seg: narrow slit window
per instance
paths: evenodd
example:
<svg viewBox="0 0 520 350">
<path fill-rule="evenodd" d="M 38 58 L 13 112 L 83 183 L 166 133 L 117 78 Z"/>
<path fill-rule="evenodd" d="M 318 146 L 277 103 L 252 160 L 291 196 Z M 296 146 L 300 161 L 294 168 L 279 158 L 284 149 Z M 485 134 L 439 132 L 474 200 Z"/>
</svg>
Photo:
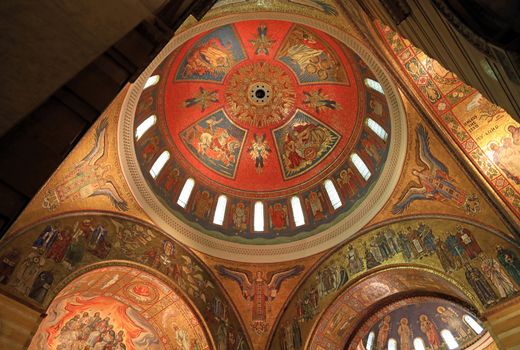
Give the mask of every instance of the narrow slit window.
<svg viewBox="0 0 520 350">
<path fill-rule="evenodd" d="M 300 200 L 297 196 L 295 196 L 291 198 L 291 206 L 294 219 L 294 223 L 296 227 L 297 227 L 301 226 L 305 224 L 305 220 Z"/>
<path fill-rule="evenodd" d="M 217 225 L 223 225 L 226 210 L 227 198 L 225 195 L 220 195 L 218 198 L 216 207 L 213 220 L 213 223 Z"/>
<path fill-rule="evenodd" d="M 373 349 L 373 345 L 375 336 L 375 334 L 374 332 L 370 332 L 368 336 L 366 346 L 366 350 L 371 350 Z"/>
<path fill-rule="evenodd" d="M 397 342 L 394 338 L 390 338 L 388 341 L 388 345 L 387 349 L 390 350 L 397 350 Z"/>
<path fill-rule="evenodd" d="M 372 119 L 371 118 L 367 118 L 367 126 L 378 136 L 382 139 L 382 140 L 387 141 L 388 135 L 388 133 L 376 122 Z"/>
<path fill-rule="evenodd" d="M 358 154 L 354 153 L 351 156 L 351 158 L 352 162 L 358 171 L 366 181 L 370 178 L 371 174 L 371 173 L 364 161 L 360 158 Z"/>
<path fill-rule="evenodd" d="M 135 135 L 136 139 L 137 140 L 138 140 L 156 123 L 157 119 L 156 115 L 151 115 L 140 124 L 136 129 Z"/>
<path fill-rule="evenodd" d="M 146 82 L 143 88 L 143 90 L 155 85 L 159 82 L 160 78 L 160 76 L 159 75 L 156 75 L 149 77 Z"/>
<path fill-rule="evenodd" d="M 469 325 L 476 334 L 481 334 L 483 331 L 484 330 L 482 326 L 472 317 L 468 315 L 464 315 L 463 318 L 465 322 Z"/>
<path fill-rule="evenodd" d="M 255 231 L 259 232 L 264 231 L 264 206 L 262 202 L 258 201 L 257 201 L 254 206 L 254 231 Z"/>
<path fill-rule="evenodd" d="M 413 340 L 414 350 L 425 350 L 425 345 L 423 339 L 419 337 L 418 337 Z"/>
<path fill-rule="evenodd" d="M 328 179 L 324 181 L 324 186 L 330 201 L 334 209 L 338 209 L 342 204 L 341 200 L 337 191 L 332 181 Z"/>
<path fill-rule="evenodd" d="M 381 85 L 378 81 L 369 78 L 365 78 L 364 81 L 365 85 L 370 88 L 382 94 L 384 94 L 384 91 Z"/>
<path fill-rule="evenodd" d="M 167 151 L 165 151 L 161 153 L 161 154 L 156 160 L 152 166 L 150 170 L 151 177 L 152 176 L 155 180 L 159 174 L 170 157 L 170 153 Z"/>
<path fill-rule="evenodd" d="M 445 342 L 448 346 L 448 349 L 452 350 L 458 348 L 459 344 L 458 343 L 451 332 L 452 331 L 446 330 L 448 329 L 444 329 L 440 332 L 441 334 L 441 336 Z"/>
<path fill-rule="evenodd" d="M 189 199 L 195 184 L 195 182 L 192 178 L 188 178 L 185 183 L 182 189 L 178 199 L 177 204 L 183 208 L 186 208 Z"/>
</svg>

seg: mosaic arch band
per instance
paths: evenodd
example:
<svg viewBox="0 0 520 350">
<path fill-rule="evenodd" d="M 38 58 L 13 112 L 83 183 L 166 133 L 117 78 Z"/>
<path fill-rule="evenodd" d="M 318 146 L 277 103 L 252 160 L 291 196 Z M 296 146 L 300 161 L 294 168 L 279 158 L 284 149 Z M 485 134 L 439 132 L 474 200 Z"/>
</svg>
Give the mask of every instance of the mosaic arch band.
<svg viewBox="0 0 520 350">
<path fill-rule="evenodd" d="M 25 302 L 41 312 L 49 310 L 34 344 L 52 344 L 60 349 L 82 348 L 102 348 L 109 346 L 130 349 L 176 348 L 213 348 L 212 341 L 218 343 L 217 349 L 226 349 L 230 338 L 244 350 L 250 348 L 247 336 L 233 306 L 206 265 L 188 249 L 156 228 L 126 216 L 95 212 L 84 212 L 57 216 L 16 232 L 0 244 L 0 289 L 8 294 L 17 295 Z M 176 330 L 169 319 L 181 316 Z M 164 337 L 167 332 L 174 337 Z"/>
<path fill-rule="evenodd" d="M 349 240 L 327 254 L 315 268 L 289 297 L 285 309 L 279 317 L 271 349 L 343 348 L 357 326 L 372 315 L 373 307 L 395 301 L 396 295 L 444 295 L 467 304 L 476 316 L 489 315 L 485 312 L 518 296 L 520 289 L 520 250 L 517 243 L 495 229 L 455 217 L 422 215 L 387 222 L 362 231 L 358 237 Z M 475 341 L 484 334 L 467 331 L 468 325 L 460 326 L 461 312 L 455 321 L 450 313 L 444 314 L 448 308 L 433 310 L 429 321 L 435 324 L 436 331 L 424 320 L 424 333 L 421 329 L 421 313 L 413 313 L 401 328 L 405 339 L 406 328 L 415 329 L 414 338 L 420 335 L 428 348 L 428 332 L 434 344 L 443 327 L 452 327 L 452 333 L 459 344 Z M 389 328 L 388 334 L 394 336 L 399 345 L 407 342 L 398 338 L 401 317 L 391 317 L 390 322 L 383 322 L 386 315 L 382 313 L 377 326 Z M 369 326 L 366 333 L 357 338 L 356 343 L 368 333 Z M 382 331 L 380 343 L 387 337 Z M 375 332 L 374 350 L 378 333 Z"/>
<path fill-rule="evenodd" d="M 123 170 L 135 196 L 154 222 L 186 244 L 211 255 L 246 261 L 251 255 L 263 262 L 286 260 L 309 255 L 336 245 L 366 224 L 388 199 L 404 160 L 404 151 L 398 152 L 406 143 L 404 110 L 396 89 L 379 63 L 360 42 L 338 29 L 307 18 L 281 14 L 268 13 L 219 18 L 178 33 L 131 88 L 124 103 L 119 125 L 119 148 Z M 150 114 L 157 115 L 157 124 L 136 142 L 135 128 Z M 177 203 L 177 199 L 187 178 L 195 179 L 193 194 L 183 209 Z M 339 209 L 333 208 L 325 190 L 324 180 L 332 181 L 342 201 Z M 166 150 L 171 155 L 158 177 L 149 176 L 150 169 L 159 155 Z M 222 225 L 213 223 L 217 198 L 226 195 L 226 210 Z M 255 202 L 261 202 L 263 207 L 263 230 L 253 229 Z M 305 224 L 296 226 L 291 198 L 300 199 Z M 353 153 L 358 155 L 372 175 L 365 178 L 351 161 Z M 378 136 L 367 126 L 369 118 L 387 129 L 387 136 Z M 162 78 L 155 86 L 142 91 L 147 78 L 159 72 Z M 384 91 L 378 92 L 366 86 L 366 78 L 378 82 Z M 257 183 L 266 183 L 267 189 L 257 188 Z"/>
</svg>

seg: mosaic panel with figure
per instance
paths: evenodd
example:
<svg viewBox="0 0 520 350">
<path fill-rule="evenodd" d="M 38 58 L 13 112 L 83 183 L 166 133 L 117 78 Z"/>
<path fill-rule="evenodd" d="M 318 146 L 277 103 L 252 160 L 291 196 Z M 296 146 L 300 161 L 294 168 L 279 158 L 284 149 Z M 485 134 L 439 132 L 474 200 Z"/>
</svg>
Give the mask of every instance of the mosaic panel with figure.
<svg viewBox="0 0 520 350">
<path fill-rule="evenodd" d="M 160 273 L 181 289 L 200 311 L 214 338 L 222 338 L 220 350 L 227 349 L 228 339 L 232 333 L 233 341 L 243 343 L 241 349 L 249 348 L 248 341 L 232 306 L 219 288 L 218 283 L 202 263 L 184 247 L 148 225 L 120 217 L 93 213 L 84 215 L 70 215 L 52 219 L 28 229 L 15 233 L 0 246 L 0 287 L 7 292 L 16 295 L 39 308 L 46 308 L 59 291 L 63 284 L 74 272 L 92 264 L 105 260 L 127 261 L 142 264 Z M 154 294 L 139 287 L 125 297 L 133 296 L 142 300 L 149 298 Z M 223 340 L 223 331 L 226 336 Z"/>
<path fill-rule="evenodd" d="M 324 260 L 305 281 L 291 298 L 287 309 L 281 318 L 279 324 L 290 326 L 291 332 L 282 327 L 276 332 L 278 341 L 274 341 L 271 348 L 278 349 L 279 344 L 296 334 L 301 334 L 301 339 L 297 344 L 304 344 L 318 316 L 345 288 L 349 282 L 374 270 L 384 267 L 411 265 L 432 268 L 444 275 L 457 281 L 481 308 L 487 308 L 504 300 L 518 295 L 520 288 L 520 248 L 504 236 L 481 226 L 468 222 L 463 222 L 447 217 L 443 219 L 436 219 L 425 216 L 388 224 L 379 228 L 371 229 L 360 237 L 347 242 Z"/>
<path fill-rule="evenodd" d="M 518 167 L 520 154 L 520 125 L 502 109 L 489 101 L 473 88 L 464 84 L 456 75 L 450 72 L 398 34 L 380 23 L 376 23 L 377 28 L 395 62 L 399 65 L 420 97 L 427 103 L 436 118 L 446 129 L 468 158 L 480 171 L 491 185 L 517 215 L 520 216 L 520 171 Z"/>
</svg>

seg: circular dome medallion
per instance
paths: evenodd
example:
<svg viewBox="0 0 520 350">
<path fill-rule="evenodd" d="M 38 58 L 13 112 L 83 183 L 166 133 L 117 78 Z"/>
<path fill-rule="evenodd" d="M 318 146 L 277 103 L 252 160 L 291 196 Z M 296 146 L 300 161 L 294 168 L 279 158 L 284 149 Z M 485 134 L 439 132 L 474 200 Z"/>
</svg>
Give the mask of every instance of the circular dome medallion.
<svg viewBox="0 0 520 350">
<path fill-rule="evenodd" d="M 244 64 L 233 68 L 229 73 L 224 83 L 224 110 L 232 121 L 245 128 L 262 128 L 280 125 L 289 119 L 295 113 L 297 92 L 295 88 L 297 84 L 294 76 L 287 67 L 273 60 L 260 60 L 258 61 L 248 61 Z"/>
<path fill-rule="evenodd" d="M 373 57 L 359 42 L 342 32 L 310 19 L 270 13 L 262 20 L 249 19 L 252 15 L 243 15 L 243 20 L 224 18 L 204 23 L 175 36 L 132 88 L 125 102 L 120 125 L 120 145 L 123 169 L 138 200 L 155 222 L 180 240 L 204 252 L 229 259 L 267 261 L 285 260 L 313 254 L 340 242 L 367 223 L 382 206 L 391 193 L 404 159 L 404 152 L 395 152 L 405 141 L 401 104 L 395 89 Z M 160 76 L 159 82 L 143 89 L 149 76 Z"/>
</svg>

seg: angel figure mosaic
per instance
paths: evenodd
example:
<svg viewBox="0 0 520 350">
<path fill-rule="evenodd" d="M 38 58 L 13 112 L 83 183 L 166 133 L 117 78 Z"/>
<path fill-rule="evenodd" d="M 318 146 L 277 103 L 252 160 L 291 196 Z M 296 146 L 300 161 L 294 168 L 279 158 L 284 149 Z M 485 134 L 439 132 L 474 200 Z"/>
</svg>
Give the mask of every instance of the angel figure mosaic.
<svg viewBox="0 0 520 350">
<path fill-rule="evenodd" d="M 418 200 L 431 200 L 443 202 L 464 209 L 466 213 L 474 215 L 480 211 L 480 202 L 478 197 L 474 194 L 467 193 L 455 184 L 455 180 L 450 177 L 448 167 L 434 156 L 430 149 L 429 136 L 423 125 L 418 125 L 416 129 L 418 146 L 418 156 L 421 169 L 412 171 L 412 173 L 419 181 L 420 185 L 415 181 L 410 182 L 406 191 L 404 191 L 398 203 L 396 203 L 392 209 L 393 214 L 398 214 L 404 211 L 414 202 Z"/>
<path fill-rule="evenodd" d="M 288 279 L 299 275 L 303 270 L 303 266 L 298 265 L 288 269 L 272 271 L 265 274 L 257 270 L 255 278 L 250 271 L 238 269 L 233 269 L 217 264 L 216 268 L 221 275 L 238 283 L 244 298 L 252 303 L 252 327 L 257 334 L 262 334 L 268 329 L 267 316 L 267 303 L 275 298 L 283 282 Z"/>
<path fill-rule="evenodd" d="M 64 202 L 71 202 L 79 199 L 83 199 L 96 196 L 103 196 L 108 198 L 116 209 L 123 211 L 128 211 L 128 204 L 121 196 L 114 184 L 115 180 L 110 176 L 111 165 L 102 163 L 101 160 L 105 155 L 108 142 L 106 137 L 108 123 L 108 119 L 103 119 L 97 127 L 95 135 L 95 144 L 87 155 L 72 168 L 64 178 L 62 178 L 60 184 L 46 192 L 42 206 L 50 211 L 54 211 Z"/>
<path fill-rule="evenodd" d="M 271 152 L 271 149 L 266 141 L 266 134 L 258 135 L 254 134 L 254 141 L 251 142 L 251 146 L 248 149 L 251 159 L 255 161 L 255 167 L 257 173 L 262 173 L 264 168 L 264 161 L 268 156 Z"/>
</svg>

